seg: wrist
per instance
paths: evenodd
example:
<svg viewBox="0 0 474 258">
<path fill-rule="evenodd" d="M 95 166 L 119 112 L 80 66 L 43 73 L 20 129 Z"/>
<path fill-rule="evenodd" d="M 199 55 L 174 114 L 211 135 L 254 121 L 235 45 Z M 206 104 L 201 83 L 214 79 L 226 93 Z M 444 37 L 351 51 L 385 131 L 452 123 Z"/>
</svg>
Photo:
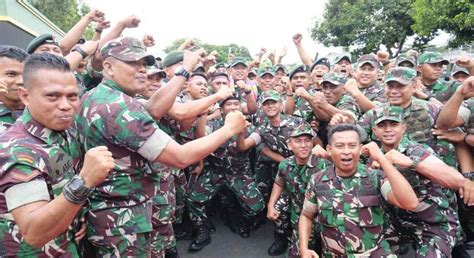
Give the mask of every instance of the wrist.
<svg viewBox="0 0 474 258">
<path fill-rule="evenodd" d="M 72 51 L 74 51 L 78 53 L 82 56 L 82 59 L 84 59 L 89 55 L 80 47 L 79 46 L 75 47 Z"/>
<path fill-rule="evenodd" d="M 75 175 L 63 188 L 63 194 L 65 198 L 65 199 L 74 204 L 80 204 L 84 203 L 87 199 L 89 195 L 93 190 L 93 188 L 92 187 L 88 187 L 86 183 L 86 179 L 79 175 Z"/>
<path fill-rule="evenodd" d="M 95 32 L 100 33 L 102 33 L 103 30 L 101 29 L 96 27 L 95 30 Z"/>
</svg>

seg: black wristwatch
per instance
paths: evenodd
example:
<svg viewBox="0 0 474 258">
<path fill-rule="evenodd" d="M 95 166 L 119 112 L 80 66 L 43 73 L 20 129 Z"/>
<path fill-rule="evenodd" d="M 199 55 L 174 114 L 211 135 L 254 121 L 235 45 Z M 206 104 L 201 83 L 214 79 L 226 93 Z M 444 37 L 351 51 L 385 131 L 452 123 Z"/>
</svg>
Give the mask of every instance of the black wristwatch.
<svg viewBox="0 0 474 258">
<path fill-rule="evenodd" d="M 85 59 L 88 55 L 85 51 L 78 46 L 73 49 L 71 50 L 74 51 L 75 51 L 81 54 L 82 58 Z"/>
<path fill-rule="evenodd" d="M 474 180 L 474 171 L 470 171 L 472 172 L 465 173 L 462 175 L 466 178 L 472 180 Z"/>
<path fill-rule="evenodd" d="M 84 179 L 80 176 L 76 175 L 65 185 L 63 189 L 63 193 L 66 199 L 71 202 L 75 204 L 80 204 L 84 202 L 92 191 L 93 191 L 93 188 L 86 187 Z"/>
<path fill-rule="evenodd" d="M 176 69 L 175 76 L 182 76 L 186 78 L 186 80 L 188 80 L 190 76 L 190 73 L 185 70 L 183 66 L 181 66 Z"/>
<path fill-rule="evenodd" d="M 406 169 L 415 170 L 415 172 L 418 165 L 421 161 L 419 158 L 411 158 L 413 162 L 412 165 L 411 165 Z"/>
</svg>

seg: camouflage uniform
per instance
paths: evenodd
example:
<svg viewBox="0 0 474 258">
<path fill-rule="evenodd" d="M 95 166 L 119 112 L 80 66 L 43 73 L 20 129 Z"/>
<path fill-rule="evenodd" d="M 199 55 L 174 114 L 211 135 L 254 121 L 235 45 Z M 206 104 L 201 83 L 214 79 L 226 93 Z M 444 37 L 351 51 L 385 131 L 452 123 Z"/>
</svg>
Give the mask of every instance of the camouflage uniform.
<svg viewBox="0 0 474 258">
<path fill-rule="evenodd" d="M 381 187 L 389 182 L 384 182 L 383 173 L 378 170 L 374 170 L 360 163 L 355 173 L 350 177 L 338 177 L 333 166 L 317 172 L 311 177 L 305 196 L 303 210 L 316 216 L 315 220 L 318 224 L 323 244 L 323 257 L 354 257 L 358 254 L 364 257 L 380 257 L 391 253 L 389 244 L 384 238 L 385 232 L 389 226 L 388 214 L 384 210 L 386 203 L 382 196 Z"/>
<path fill-rule="evenodd" d="M 157 191 L 157 185 L 151 175 L 156 173 L 152 168 L 151 164 L 161 153 L 171 139 L 168 135 L 161 131 L 154 120 L 140 102 L 131 96 L 127 95 L 117 84 L 109 80 L 104 80 L 98 86 L 84 94 L 78 122 L 78 127 L 81 143 L 86 151 L 97 146 L 105 145 L 112 153 L 116 163 L 115 167 L 104 181 L 96 187 L 89 197 L 89 211 L 86 217 L 87 221 L 87 235 L 90 242 L 94 245 L 101 256 L 146 256 L 150 254 L 150 245 L 152 238 L 152 199 Z M 145 53 L 145 48 L 140 40 L 132 38 L 119 38 L 108 43 L 100 50 L 104 59 L 110 56 L 126 61 L 136 61 L 142 59 L 148 64 L 154 63 L 154 58 Z"/>
<path fill-rule="evenodd" d="M 373 84 L 367 87 L 363 88 L 359 87 L 359 89 L 363 94 L 364 96 L 376 104 L 377 106 L 381 104 L 386 102 L 386 99 L 384 93 L 384 87 L 379 81 L 375 81 Z"/>
<path fill-rule="evenodd" d="M 11 110 L 5 106 L 1 101 L 0 103 L 0 134 L 7 130 L 21 115 L 23 113 L 23 109 L 21 110 Z"/>
<path fill-rule="evenodd" d="M 237 198 L 243 209 L 243 215 L 247 218 L 252 218 L 261 212 L 265 206 L 263 197 L 251 175 L 250 168 L 250 161 L 248 155 L 248 151 L 239 153 L 236 149 L 236 144 L 235 139 L 228 141 L 222 145 L 212 154 L 207 159 L 207 165 L 190 192 L 187 202 L 190 213 L 190 217 L 195 225 L 203 225 L 207 220 L 207 216 L 205 212 L 205 205 L 218 191 L 224 187 L 230 188 Z M 209 130 L 216 131 L 224 125 L 224 119 L 218 119 L 211 122 Z M 251 133 L 247 129 L 246 134 Z"/>
<path fill-rule="evenodd" d="M 298 232 L 298 222 L 301 211 L 303 207 L 304 195 L 309 181 L 311 177 L 316 171 L 320 171 L 326 167 L 326 162 L 323 160 L 314 156 L 310 156 L 307 163 L 304 165 L 297 165 L 294 155 L 280 162 L 277 175 L 275 179 L 275 184 L 277 184 L 285 189 L 289 196 L 290 216 L 290 220 L 292 227 L 292 234 L 291 245 L 288 251 L 288 255 L 292 257 L 300 255 L 299 249 Z"/>
<path fill-rule="evenodd" d="M 0 138 L 0 240 L 0 256 L 37 257 L 78 257 L 77 248 L 74 241 L 74 231 L 69 229 L 40 248 L 34 247 L 26 244 L 10 212 L 16 207 L 38 201 L 49 201 L 59 196 L 62 192 L 63 186 L 76 174 L 79 169 L 81 155 L 79 145 L 75 139 L 77 134 L 73 125 L 65 131 L 60 133 L 45 128 L 32 118 L 26 109 L 22 116 Z M 6 191 L 27 183 L 27 188 L 23 188 L 21 196 L 7 199 Z M 78 226 L 77 218 L 72 225 L 75 230 Z M 41 183 L 47 184 L 43 189 Z M 21 189 L 16 189 L 18 195 Z"/>
<path fill-rule="evenodd" d="M 439 79 L 432 85 L 424 85 L 427 87 L 423 91 L 429 98 L 433 97 L 439 101 L 444 103 L 454 94 L 456 90 L 460 85 L 460 83 L 453 81 L 447 81 L 443 79 Z M 419 66 L 420 65 L 424 64 L 441 63 L 446 65 L 450 64 L 448 60 L 442 57 L 441 53 L 435 52 L 424 52 L 418 59 Z"/>
</svg>

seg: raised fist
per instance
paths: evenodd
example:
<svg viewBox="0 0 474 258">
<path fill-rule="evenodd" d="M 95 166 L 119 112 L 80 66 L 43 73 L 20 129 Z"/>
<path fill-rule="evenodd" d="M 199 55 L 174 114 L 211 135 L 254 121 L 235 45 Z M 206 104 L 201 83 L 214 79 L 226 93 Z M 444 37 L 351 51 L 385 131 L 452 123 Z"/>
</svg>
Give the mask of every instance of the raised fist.
<svg viewBox="0 0 474 258">
<path fill-rule="evenodd" d="M 302 34 L 298 33 L 293 36 L 293 40 L 294 44 L 298 46 L 299 45 L 301 44 L 302 38 Z"/>
<path fill-rule="evenodd" d="M 83 166 L 79 175 L 84 179 L 86 186 L 91 188 L 96 186 L 102 182 L 107 177 L 109 173 L 115 166 L 114 159 L 111 152 L 107 148 L 106 146 L 98 146 L 87 151 L 85 155 L 84 162 Z"/>
</svg>

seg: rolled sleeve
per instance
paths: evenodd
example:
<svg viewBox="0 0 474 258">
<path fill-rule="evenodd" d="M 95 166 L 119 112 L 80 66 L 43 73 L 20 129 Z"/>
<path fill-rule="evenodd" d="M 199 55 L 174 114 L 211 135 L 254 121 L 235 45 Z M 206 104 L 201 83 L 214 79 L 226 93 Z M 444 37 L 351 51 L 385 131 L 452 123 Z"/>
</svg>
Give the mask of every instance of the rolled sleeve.
<svg viewBox="0 0 474 258">
<path fill-rule="evenodd" d="M 28 182 L 17 184 L 10 187 L 5 191 L 5 197 L 7 205 L 8 211 L 11 211 L 17 208 L 25 205 L 31 203 L 39 201 L 51 201 L 46 182 L 43 180 L 34 180 Z"/>
<path fill-rule="evenodd" d="M 170 141 L 171 141 L 171 137 L 159 129 L 156 129 L 155 131 L 145 142 L 138 150 L 137 152 L 142 156 L 145 158 L 150 161 L 154 161 L 162 152 Z"/>
</svg>

